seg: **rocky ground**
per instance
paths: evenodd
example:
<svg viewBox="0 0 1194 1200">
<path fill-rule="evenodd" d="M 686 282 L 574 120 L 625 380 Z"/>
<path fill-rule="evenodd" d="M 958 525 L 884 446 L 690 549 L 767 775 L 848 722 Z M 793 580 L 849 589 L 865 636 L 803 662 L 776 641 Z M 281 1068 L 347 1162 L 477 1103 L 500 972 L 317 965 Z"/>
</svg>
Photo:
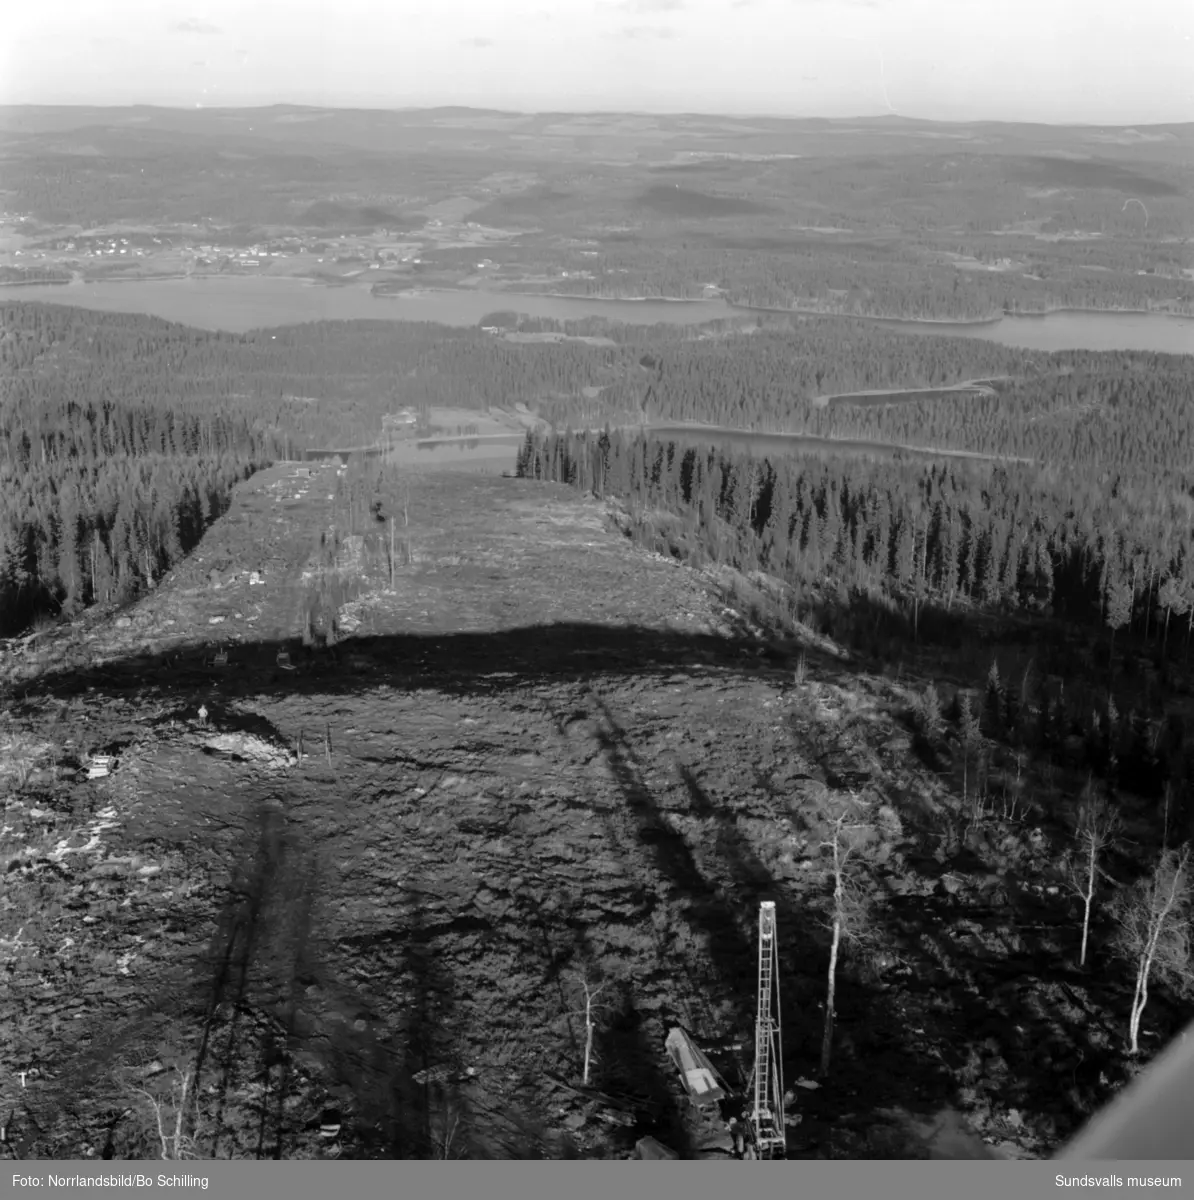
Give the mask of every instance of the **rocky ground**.
<svg viewBox="0 0 1194 1200">
<path fill-rule="evenodd" d="M 331 650 L 306 650 L 298 636 L 324 568 L 318 541 L 333 521 L 334 465 L 303 479 L 287 464 L 255 475 L 190 559 L 135 607 L 9 645 L 4 658 L 0 930 L 0 1119 L 16 1156 L 627 1157 L 650 1134 L 686 1157 L 724 1151 L 725 1140 L 688 1110 L 663 1048 L 669 1026 L 684 1024 L 736 1084 L 750 1068 L 758 900 L 778 901 L 787 1076 L 802 1120 L 790 1130 L 791 1157 L 1035 1156 L 1046 1153 L 1122 1080 L 1121 1031 L 1102 1014 L 1128 1009 L 1121 981 L 1073 970 L 1074 915 L 1056 877 L 1054 833 L 993 815 L 962 844 L 953 835 L 961 767 L 912 754 L 908 682 L 884 678 L 805 630 L 766 639 L 727 600 L 731 572 L 695 572 L 630 545 L 602 505 L 561 487 L 511 479 L 425 474 L 411 481 L 407 557 L 391 579 L 365 540 L 344 542 L 332 573 L 354 580 L 337 612 L 343 639 Z M 878 832 L 864 884 L 874 903 L 876 940 L 843 967 L 834 1068 L 816 1079 L 826 967 L 824 820 L 847 795 L 867 800 Z M 591 1087 L 583 1086 L 584 984 L 598 992 Z M 115 757 L 109 776 L 88 781 L 82 768 L 99 752 Z"/>
</svg>

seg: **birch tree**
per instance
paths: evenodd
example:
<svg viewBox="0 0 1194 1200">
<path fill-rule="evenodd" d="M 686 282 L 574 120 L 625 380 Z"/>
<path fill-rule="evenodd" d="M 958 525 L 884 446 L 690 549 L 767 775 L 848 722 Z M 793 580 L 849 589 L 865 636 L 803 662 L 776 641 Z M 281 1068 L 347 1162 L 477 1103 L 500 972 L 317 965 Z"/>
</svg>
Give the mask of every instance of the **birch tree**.
<svg viewBox="0 0 1194 1200">
<path fill-rule="evenodd" d="M 156 1090 L 150 1090 L 151 1085 L 128 1085 L 130 1091 L 138 1097 L 147 1113 L 152 1119 L 151 1130 L 160 1151 L 160 1160 L 177 1161 L 199 1158 L 197 1140 L 199 1133 L 192 1071 L 175 1063 L 171 1070 L 160 1072 L 160 1080 L 155 1077 Z M 187 1115 L 189 1109 L 195 1109 L 195 1113 L 188 1122 Z M 168 1085 L 168 1095 L 162 1094 L 166 1089 L 163 1084 Z"/>
<path fill-rule="evenodd" d="M 1102 863 L 1106 852 L 1114 842 L 1121 827 L 1119 815 L 1111 807 L 1105 794 L 1097 791 L 1092 779 L 1085 788 L 1075 835 L 1076 853 L 1071 859 L 1069 871 L 1069 885 L 1083 904 L 1082 931 L 1078 966 L 1085 966 L 1088 951 L 1090 922 L 1099 882 L 1106 876 Z"/>
<path fill-rule="evenodd" d="M 592 1067 L 594 1060 L 594 1037 L 597 1024 L 597 1015 L 605 1006 L 597 1002 L 599 996 L 607 986 L 605 982 L 595 983 L 585 971 L 574 976 L 574 985 L 577 993 L 582 1002 L 576 1011 L 584 1017 L 585 1033 L 583 1057 L 582 1083 L 586 1086 L 590 1084 Z"/>
<path fill-rule="evenodd" d="M 858 879 L 857 870 L 867 849 L 873 842 L 875 831 L 869 820 L 868 805 L 852 795 L 840 808 L 830 823 L 827 837 L 820 848 L 829 857 L 828 880 L 832 888 L 827 923 L 831 935 L 824 1022 L 820 1061 L 820 1074 L 826 1077 L 830 1068 L 834 1032 L 837 972 L 843 948 L 860 945 L 873 937 L 869 900 Z"/>
<path fill-rule="evenodd" d="M 1168 627 L 1171 615 L 1175 613 L 1180 617 L 1188 612 L 1189 600 L 1182 587 L 1179 579 L 1169 577 L 1161 586 L 1158 593 L 1158 602 L 1165 612 L 1162 641 L 1162 654 L 1166 651 Z"/>
<path fill-rule="evenodd" d="M 1138 1054 L 1141 1019 L 1149 998 L 1149 988 L 1154 979 L 1184 988 L 1190 980 L 1190 848 L 1188 843 L 1179 849 L 1162 851 L 1151 873 L 1117 897 L 1113 910 L 1119 926 L 1115 948 L 1135 969 L 1134 991 L 1129 1021 L 1128 1041 L 1130 1054 Z"/>
</svg>

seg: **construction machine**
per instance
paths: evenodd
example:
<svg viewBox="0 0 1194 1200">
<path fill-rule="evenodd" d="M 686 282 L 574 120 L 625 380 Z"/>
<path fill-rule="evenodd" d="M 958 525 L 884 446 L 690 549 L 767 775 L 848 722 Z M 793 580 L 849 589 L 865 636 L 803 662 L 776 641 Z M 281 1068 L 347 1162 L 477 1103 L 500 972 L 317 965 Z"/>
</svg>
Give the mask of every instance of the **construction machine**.
<svg viewBox="0 0 1194 1200">
<path fill-rule="evenodd" d="M 690 1035 L 678 1026 L 669 1032 L 666 1048 L 693 1106 L 706 1119 L 720 1111 L 731 1136 L 735 1153 L 746 1159 L 776 1159 L 786 1157 L 785 1095 L 782 1065 L 782 1039 L 775 902 L 763 901 L 760 906 L 758 932 L 758 957 L 753 1069 L 743 1092 L 732 1090 Z"/>
<path fill-rule="evenodd" d="M 748 1133 L 745 1157 L 757 1159 L 783 1158 L 786 1154 L 786 1130 L 782 1060 L 782 1036 L 775 901 L 763 901 L 760 906 L 758 936 L 758 965 L 754 1063 L 749 1090 L 749 1108 L 746 1114 Z"/>
</svg>

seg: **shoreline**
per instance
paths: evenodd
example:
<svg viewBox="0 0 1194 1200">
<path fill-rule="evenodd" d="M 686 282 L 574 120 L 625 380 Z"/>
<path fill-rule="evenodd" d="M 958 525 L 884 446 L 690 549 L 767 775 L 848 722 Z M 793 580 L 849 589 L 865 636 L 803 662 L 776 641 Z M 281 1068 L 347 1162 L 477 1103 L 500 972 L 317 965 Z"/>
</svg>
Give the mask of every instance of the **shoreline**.
<svg viewBox="0 0 1194 1200">
<path fill-rule="evenodd" d="M 1037 312 L 1005 312 L 1004 316 L 1010 318 L 1044 318 L 1052 315 L 1070 313 L 1080 315 L 1136 315 L 1150 317 L 1166 317 L 1179 320 L 1194 320 L 1194 313 L 1183 313 L 1160 309 L 1101 308 L 1060 307 Z"/>
<path fill-rule="evenodd" d="M 1002 320 L 1030 319 L 1043 319 L 1053 315 L 1069 314 L 1094 316 L 1103 315 L 1134 315 L 1148 317 L 1165 317 L 1181 320 L 1194 320 L 1194 313 L 1183 313 L 1160 309 L 1100 308 L 1063 306 L 1034 312 L 1022 312 L 1004 311 L 997 315 L 979 318 L 909 317 L 887 316 L 841 312 L 825 312 L 820 310 L 797 308 L 789 309 L 740 305 L 727 301 L 736 310 L 747 312 L 762 312 L 783 315 L 817 316 L 829 318 L 864 320 L 878 323 L 925 326 L 937 325 L 963 327 L 980 327 L 998 325 Z"/>
<path fill-rule="evenodd" d="M 802 307 L 789 308 L 742 304 L 723 297 L 649 297 L 645 296 L 613 297 L 571 293 L 509 291 L 509 295 L 581 301 L 596 301 L 616 303 L 721 304 L 736 312 L 863 320 L 878 322 L 917 325 L 976 326 L 995 325 L 1005 319 L 1027 318 L 1036 319 L 1058 314 L 1097 315 L 1135 315 L 1151 317 L 1169 317 L 1181 320 L 1194 320 L 1194 313 L 1173 312 L 1165 309 L 1149 309 L 1114 307 L 1106 308 L 1063 306 L 1037 311 L 1003 311 L 983 317 L 915 317 L 832 311 Z M 428 290 L 469 292 L 464 288 L 440 288 Z"/>
<path fill-rule="evenodd" d="M 646 304 L 654 303 L 677 304 L 723 304 L 732 308 L 737 307 L 722 297 L 654 297 L 644 296 L 622 297 L 611 297 L 582 294 L 550 292 L 522 292 L 510 290 L 502 293 L 530 298 L 542 298 L 610 303 L 623 303 Z M 440 290 L 467 292 L 471 289 L 456 288 Z"/>
<path fill-rule="evenodd" d="M 994 455 L 968 450 L 930 447 L 836 437 L 826 435 L 786 431 L 773 432 L 739 429 L 696 423 L 671 421 L 665 424 L 653 425 L 649 423 L 621 424 L 609 428 L 666 436 L 660 431 L 674 431 L 762 438 L 802 439 L 812 444 L 811 449 L 826 445 L 877 453 L 905 452 L 930 456 L 942 456 L 984 462 L 1032 465 L 1034 460 L 1022 457 Z M 590 428 L 584 432 L 601 433 L 603 429 Z"/>
<path fill-rule="evenodd" d="M 614 298 L 563 293 L 492 292 L 475 289 L 432 285 L 378 293 L 360 279 L 339 279 L 297 274 L 186 273 L 54 282 L 16 281 L 0 285 L 0 295 L 24 302 L 24 297 L 40 288 L 42 302 L 72 304 L 86 309 L 89 286 L 102 293 L 108 285 L 121 285 L 112 292 L 125 292 L 125 286 L 188 282 L 201 289 L 208 283 L 230 289 L 242 286 L 280 293 L 312 289 L 351 292 L 374 301 L 411 300 L 434 296 L 483 298 L 493 311 L 518 310 L 520 300 L 565 305 L 588 301 L 594 308 L 613 307 L 614 313 L 594 312 L 588 315 L 626 324 L 667 322 L 662 313 L 652 319 L 649 306 L 656 303 L 693 314 L 690 322 L 696 325 L 766 315 L 794 318 L 864 322 L 910 334 L 957 336 L 975 335 L 1001 342 L 1000 325 L 1012 333 L 1020 319 L 1022 327 L 1071 313 L 1075 318 L 1140 318 L 1171 329 L 1188 329 L 1194 321 L 1194 314 L 1158 309 L 1060 307 L 1034 313 L 1011 313 L 980 319 L 886 317 L 796 308 L 792 309 L 740 305 L 722 298 L 648 297 Z M 1184 344 L 1144 352 L 1184 355 L 1191 352 Z M 382 316 L 388 305 L 379 308 L 347 319 L 370 320 Z M 562 323 L 579 318 L 578 314 L 556 311 L 551 319 Z M 477 321 L 448 319 L 444 324 L 476 326 Z M 135 311 L 153 312 L 148 301 L 137 306 Z M 264 314 L 259 327 L 271 327 L 270 318 Z M 201 320 L 196 327 L 209 328 Z M 314 319 L 328 319 L 324 313 Z"/>
<path fill-rule="evenodd" d="M 53 280 L 20 280 L 0 281 L 0 287 L 69 287 L 76 284 L 73 279 L 55 279 Z"/>
<path fill-rule="evenodd" d="M 812 398 L 810 402 L 814 407 L 821 408 L 832 407 L 835 401 L 845 401 L 875 397 L 893 397 L 930 394 L 934 395 L 956 393 L 971 395 L 995 395 L 995 390 L 991 385 L 992 379 L 967 380 L 955 384 L 923 387 L 888 388 L 858 390 L 851 392 L 819 395 Z M 1011 379 L 1010 376 L 991 377 L 1001 382 Z"/>
</svg>

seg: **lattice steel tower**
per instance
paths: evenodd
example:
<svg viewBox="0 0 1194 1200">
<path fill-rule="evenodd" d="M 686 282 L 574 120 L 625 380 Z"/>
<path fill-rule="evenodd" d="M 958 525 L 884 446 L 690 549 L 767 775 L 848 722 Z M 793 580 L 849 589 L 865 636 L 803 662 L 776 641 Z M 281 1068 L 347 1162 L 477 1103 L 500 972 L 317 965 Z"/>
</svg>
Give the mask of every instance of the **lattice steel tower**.
<svg viewBox="0 0 1194 1200">
<path fill-rule="evenodd" d="M 786 1152 L 786 1142 L 782 1061 L 782 1032 L 778 972 L 778 957 L 775 906 L 774 901 L 763 901 L 760 906 L 758 942 L 758 984 L 752 1100 L 750 1120 L 754 1156 L 758 1158 L 783 1158 Z"/>
</svg>

